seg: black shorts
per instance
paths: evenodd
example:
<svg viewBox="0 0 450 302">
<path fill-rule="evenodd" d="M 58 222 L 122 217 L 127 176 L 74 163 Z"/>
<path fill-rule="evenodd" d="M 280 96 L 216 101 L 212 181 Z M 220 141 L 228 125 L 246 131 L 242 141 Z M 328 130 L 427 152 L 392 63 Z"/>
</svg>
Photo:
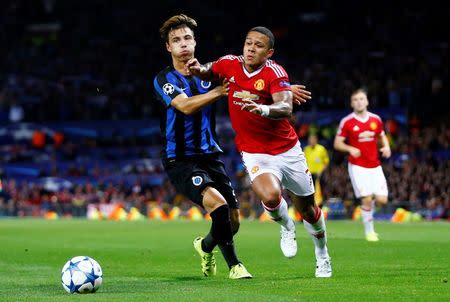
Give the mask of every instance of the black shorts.
<svg viewBox="0 0 450 302">
<path fill-rule="evenodd" d="M 239 209 L 239 204 L 237 200 L 229 178 L 225 170 L 224 163 L 219 159 L 218 155 L 203 155 L 181 159 L 163 160 L 163 165 L 170 180 L 178 192 L 184 195 L 192 201 L 203 208 L 203 197 L 201 193 L 208 186 L 215 188 L 220 192 L 228 204 L 230 208 Z"/>
</svg>

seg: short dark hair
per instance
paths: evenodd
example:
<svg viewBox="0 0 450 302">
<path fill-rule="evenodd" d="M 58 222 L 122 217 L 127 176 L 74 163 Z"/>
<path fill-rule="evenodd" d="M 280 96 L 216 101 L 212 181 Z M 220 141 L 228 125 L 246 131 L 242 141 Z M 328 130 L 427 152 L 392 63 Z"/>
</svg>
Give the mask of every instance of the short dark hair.
<svg viewBox="0 0 450 302">
<path fill-rule="evenodd" d="M 192 32 L 197 28 L 197 22 L 192 18 L 188 16 L 183 14 L 179 14 L 171 17 L 165 21 L 159 30 L 160 35 L 163 40 L 168 41 L 168 36 L 171 31 L 177 29 L 185 27 L 191 28 Z"/>
<path fill-rule="evenodd" d="M 248 32 L 258 32 L 265 35 L 269 38 L 269 49 L 275 48 L 274 47 L 275 39 L 273 34 L 272 31 L 265 27 L 261 26 L 257 26 L 250 29 Z"/>
<path fill-rule="evenodd" d="M 367 98 L 368 95 L 367 90 L 363 88 L 358 88 L 352 91 L 354 92 L 351 93 L 351 97 L 352 97 L 357 94 L 360 93 L 362 93 L 366 95 Z"/>
</svg>

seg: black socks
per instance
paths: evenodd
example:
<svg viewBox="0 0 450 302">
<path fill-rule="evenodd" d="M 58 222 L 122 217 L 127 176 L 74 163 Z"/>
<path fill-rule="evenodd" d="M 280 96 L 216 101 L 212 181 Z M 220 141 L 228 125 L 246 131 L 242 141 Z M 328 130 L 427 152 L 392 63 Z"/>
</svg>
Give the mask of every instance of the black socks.
<svg viewBox="0 0 450 302">
<path fill-rule="evenodd" d="M 214 248 L 217 243 L 229 267 L 233 266 L 240 263 L 236 255 L 233 239 L 233 235 L 231 227 L 229 208 L 226 204 L 219 207 L 209 214 L 211 215 L 212 223 L 211 230 L 202 242 L 202 247 L 203 251 L 207 252 L 211 252 Z"/>
</svg>

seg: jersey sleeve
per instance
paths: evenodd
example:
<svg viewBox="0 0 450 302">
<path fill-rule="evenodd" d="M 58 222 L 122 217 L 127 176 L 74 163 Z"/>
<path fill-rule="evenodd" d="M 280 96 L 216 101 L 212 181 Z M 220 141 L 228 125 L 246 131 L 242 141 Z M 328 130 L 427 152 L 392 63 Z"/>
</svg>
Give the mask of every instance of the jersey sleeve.
<svg viewBox="0 0 450 302">
<path fill-rule="evenodd" d="M 384 127 L 383 120 L 382 122 L 381 118 L 379 118 L 380 130 L 379 136 L 381 137 L 385 135 Z"/>
<path fill-rule="evenodd" d="M 173 99 L 184 92 L 182 90 L 178 85 L 176 79 L 167 78 L 165 74 L 159 73 L 155 78 L 153 84 L 158 98 L 164 103 L 166 107 L 169 107 Z"/>
<path fill-rule="evenodd" d="M 234 60 L 238 61 L 239 57 L 232 55 L 227 55 L 220 58 L 216 61 L 212 63 L 212 71 L 214 75 L 217 75 L 223 78 L 227 78 L 227 71 L 230 70 L 230 64 L 232 64 Z"/>
<path fill-rule="evenodd" d="M 373 118 L 374 117 L 377 124 L 377 130 L 376 135 L 379 137 L 381 137 L 385 135 L 384 126 L 383 122 L 380 116 L 373 114 Z"/>
<path fill-rule="evenodd" d="M 337 133 L 336 135 L 339 136 L 346 138 L 348 137 L 348 124 L 345 120 L 341 120 L 341 121 L 338 128 Z"/>
<path fill-rule="evenodd" d="M 273 94 L 277 92 L 291 90 L 291 86 L 288 75 L 284 68 L 273 61 L 269 59 L 266 63 L 266 65 L 270 71 L 268 74 L 269 76 L 270 90 L 270 94 Z"/>
</svg>

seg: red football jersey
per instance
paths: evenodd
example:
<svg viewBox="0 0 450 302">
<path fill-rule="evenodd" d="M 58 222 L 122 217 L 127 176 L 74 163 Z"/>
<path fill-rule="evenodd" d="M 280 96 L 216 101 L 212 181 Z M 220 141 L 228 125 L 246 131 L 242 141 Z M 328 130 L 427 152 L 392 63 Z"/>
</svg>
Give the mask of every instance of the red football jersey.
<svg viewBox="0 0 450 302">
<path fill-rule="evenodd" d="M 273 104 L 272 94 L 280 91 L 291 90 L 288 76 L 284 69 L 273 61 L 269 60 L 259 69 L 251 73 L 244 68 L 243 61 L 243 56 L 227 55 L 214 62 L 212 66 L 213 73 L 218 75 L 222 78 L 228 79 L 229 83 L 228 105 L 231 123 L 236 134 L 235 141 L 238 150 L 250 153 L 262 153 L 274 155 L 282 153 L 292 148 L 297 143 L 298 138 L 288 119 L 275 120 L 260 116 L 256 114 L 241 110 L 242 105 L 242 99 L 250 99 L 259 104 L 263 104 L 268 105 Z"/>
<path fill-rule="evenodd" d="M 349 162 L 356 165 L 368 168 L 373 168 L 379 166 L 380 162 L 378 152 L 378 137 L 385 135 L 383 128 L 383 124 L 381 118 L 377 115 L 369 112 L 366 118 L 362 119 L 354 113 L 349 114 L 341 120 L 337 134 L 339 136 L 345 137 L 348 145 L 358 148 L 361 152 L 361 156 L 357 158 L 349 155 Z"/>
</svg>

